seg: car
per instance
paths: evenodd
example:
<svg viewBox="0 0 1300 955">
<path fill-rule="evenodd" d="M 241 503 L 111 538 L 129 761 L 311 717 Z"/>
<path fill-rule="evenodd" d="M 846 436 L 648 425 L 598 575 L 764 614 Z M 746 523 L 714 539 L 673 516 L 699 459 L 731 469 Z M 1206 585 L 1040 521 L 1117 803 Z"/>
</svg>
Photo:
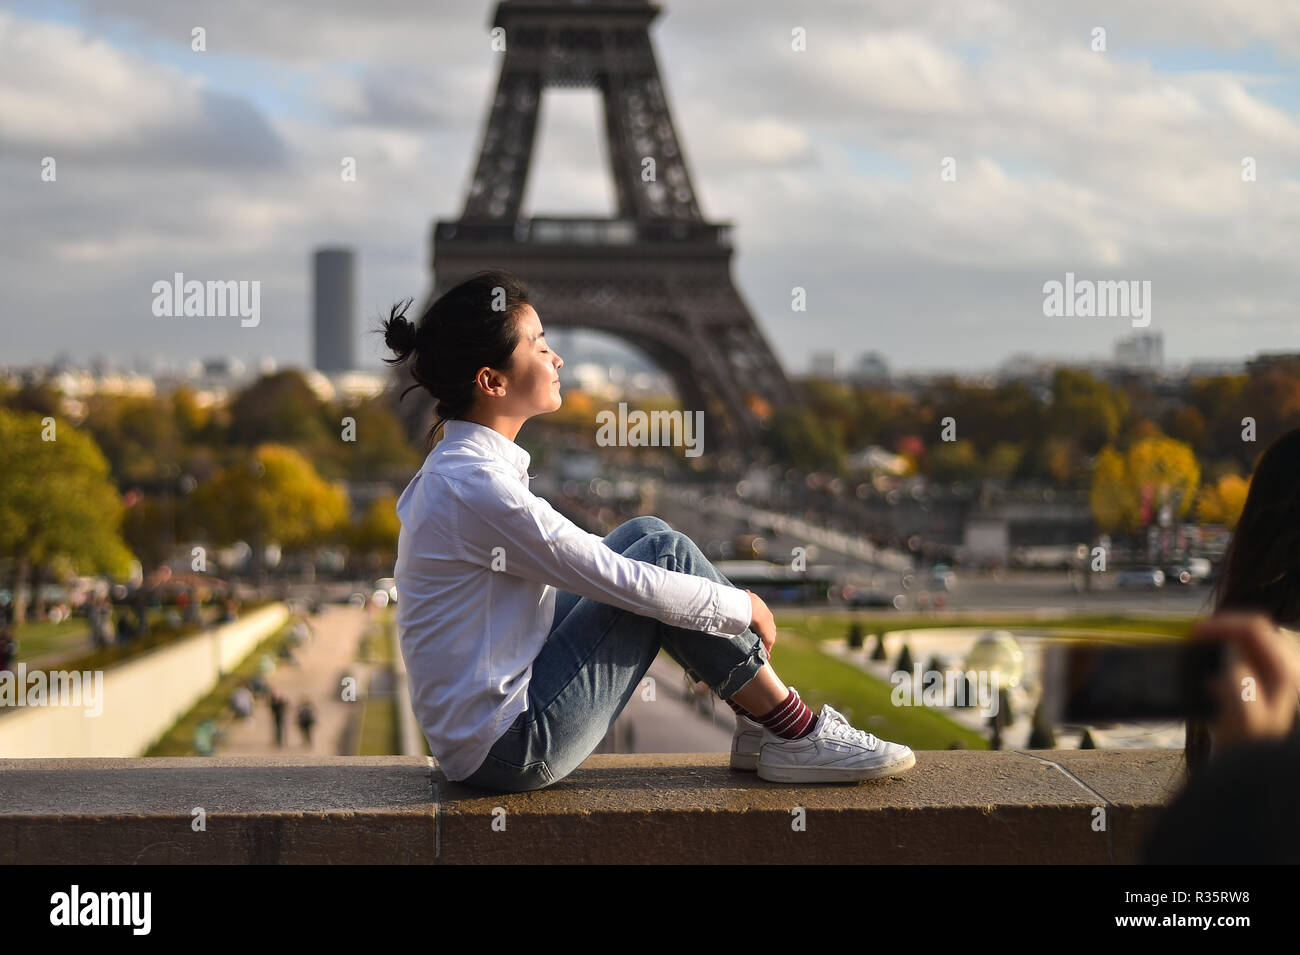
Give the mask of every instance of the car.
<svg viewBox="0 0 1300 955">
<path fill-rule="evenodd" d="M 896 595 L 879 590 L 859 589 L 853 589 L 848 597 L 848 602 L 851 607 L 859 608 L 880 607 L 896 607 Z"/>
<path fill-rule="evenodd" d="M 1157 567 L 1146 567 L 1121 571 L 1116 575 L 1116 588 L 1153 589 L 1163 587 L 1165 580 L 1165 574 Z"/>
<path fill-rule="evenodd" d="M 940 563 L 934 565 L 930 571 L 930 580 L 933 587 L 946 590 L 950 590 L 956 585 L 956 576 L 948 564 Z"/>
</svg>

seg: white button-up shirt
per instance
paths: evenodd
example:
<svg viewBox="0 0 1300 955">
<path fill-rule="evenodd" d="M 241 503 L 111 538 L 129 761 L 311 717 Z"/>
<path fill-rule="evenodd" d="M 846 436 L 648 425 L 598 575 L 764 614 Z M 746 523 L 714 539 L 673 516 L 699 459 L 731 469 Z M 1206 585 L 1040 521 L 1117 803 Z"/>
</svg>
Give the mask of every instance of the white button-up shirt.
<svg viewBox="0 0 1300 955">
<path fill-rule="evenodd" d="M 527 692 L 533 664 L 551 629 L 557 588 L 672 625 L 713 634 L 738 635 L 751 625 L 752 603 L 744 590 L 617 554 L 598 535 L 584 531 L 528 489 L 530 454 L 502 434 L 472 421 L 446 420 L 443 436 L 403 492 L 396 507 L 401 523 L 395 569 L 398 637 L 406 666 L 413 711 L 442 769 L 452 781 L 467 778 L 481 765 L 490 749 L 528 704 Z"/>
</svg>

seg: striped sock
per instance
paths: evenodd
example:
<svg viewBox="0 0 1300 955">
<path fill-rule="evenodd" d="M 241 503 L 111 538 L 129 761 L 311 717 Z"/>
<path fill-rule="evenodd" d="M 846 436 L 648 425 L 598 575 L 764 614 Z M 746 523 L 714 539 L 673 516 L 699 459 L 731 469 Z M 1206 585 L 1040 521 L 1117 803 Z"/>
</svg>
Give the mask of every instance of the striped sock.
<svg viewBox="0 0 1300 955">
<path fill-rule="evenodd" d="M 749 719 L 754 720 L 753 715 L 730 699 L 724 700 L 731 708 L 736 715 L 740 716 L 744 716 Z"/>
<path fill-rule="evenodd" d="M 817 717 L 801 699 L 796 691 L 792 689 L 786 699 L 768 714 L 752 718 L 766 727 L 776 735 L 786 739 L 799 739 L 809 734 L 815 728 Z"/>
</svg>

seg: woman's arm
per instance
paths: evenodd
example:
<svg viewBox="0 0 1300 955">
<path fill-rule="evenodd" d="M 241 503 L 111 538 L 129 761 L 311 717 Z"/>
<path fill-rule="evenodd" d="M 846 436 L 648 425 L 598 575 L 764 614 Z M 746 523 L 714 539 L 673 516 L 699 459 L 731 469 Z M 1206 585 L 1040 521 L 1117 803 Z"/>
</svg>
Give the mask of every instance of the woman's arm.
<svg viewBox="0 0 1300 955">
<path fill-rule="evenodd" d="M 755 607 L 748 592 L 698 575 L 667 570 L 651 562 L 627 558 L 608 547 L 599 536 L 585 531 L 556 511 L 547 501 L 531 494 L 505 476 L 484 468 L 468 480 L 451 479 L 447 482 L 464 506 L 459 513 L 459 545 L 467 561 L 554 587 L 672 625 L 703 632 L 737 635 L 750 626 Z"/>
</svg>

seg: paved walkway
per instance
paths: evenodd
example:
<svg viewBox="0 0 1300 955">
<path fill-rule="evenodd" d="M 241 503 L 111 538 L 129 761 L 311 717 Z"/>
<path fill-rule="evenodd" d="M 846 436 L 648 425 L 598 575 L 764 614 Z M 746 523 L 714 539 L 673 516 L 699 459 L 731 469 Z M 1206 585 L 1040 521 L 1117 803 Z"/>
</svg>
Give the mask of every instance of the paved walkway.
<svg viewBox="0 0 1300 955">
<path fill-rule="evenodd" d="M 307 618 L 314 631 L 311 641 L 296 650 L 299 667 L 280 660 L 267 681 L 289 699 L 285 717 L 284 747 L 276 747 L 274 740 L 274 723 L 266 699 L 256 701 L 253 715 L 246 720 L 230 719 L 221 722 L 227 737 L 218 743 L 217 755 L 261 755 L 314 753 L 320 755 L 351 755 L 345 749 L 352 739 L 355 720 L 359 720 L 367 686 L 366 666 L 357 661 L 361 640 L 368 626 L 367 611 L 350 605 L 328 605 L 318 615 Z M 312 730 L 312 744 L 308 746 L 296 722 L 297 708 L 304 697 L 311 699 L 318 719 Z M 357 679 L 357 702 L 343 702 L 342 681 L 345 675 L 355 675 Z"/>
<path fill-rule="evenodd" d="M 729 706 L 710 691 L 708 695 L 714 703 L 712 713 L 703 712 L 685 698 L 685 676 L 680 666 L 661 655 L 655 659 L 647 675 L 655 679 L 653 702 L 643 698 L 645 682 L 632 697 L 611 732 L 595 752 L 672 753 L 729 753 L 736 720 Z M 631 727 L 631 746 L 627 745 L 627 730 Z"/>
</svg>

